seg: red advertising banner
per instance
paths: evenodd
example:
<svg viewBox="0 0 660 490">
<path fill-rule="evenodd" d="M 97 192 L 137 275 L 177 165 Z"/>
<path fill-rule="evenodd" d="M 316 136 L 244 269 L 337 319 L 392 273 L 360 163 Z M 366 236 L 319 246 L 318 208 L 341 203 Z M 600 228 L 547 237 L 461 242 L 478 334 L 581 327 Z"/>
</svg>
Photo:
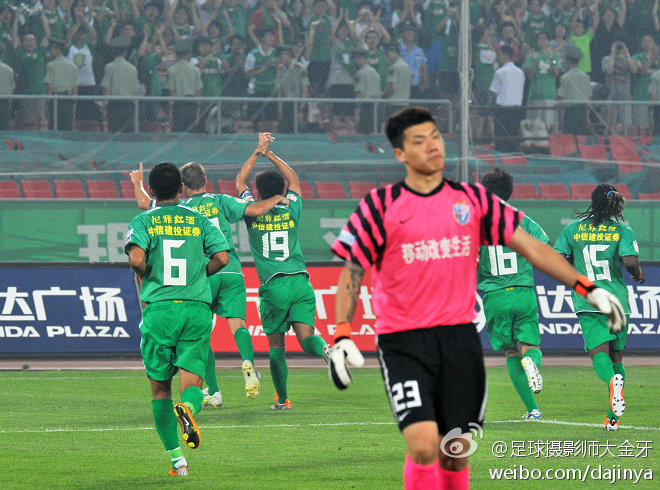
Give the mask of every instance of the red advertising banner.
<svg viewBox="0 0 660 490">
<path fill-rule="evenodd" d="M 343 263 L 337 263 L 337 266 L 307 266 L 316 296 L 316 319 L 315 324 L 316 332 L 329 342 L 334 334 L 334 315 L 336 288 Z M 360 350 L 365 351 L 375 351 L 374 332 L 375 316 L 372 309 L 370 271 L 366 272 L 353 321 L 353 339 Z M 245 276 L 247 295 L 247 314 L 246 325 L 251 335 L 255 352 L 268 352 L 268 343 L 261 324 L 258 308 L 259 302 L 258 293 L 259 281 L 254 267 L 243 265 L 242 269 Z M 214 327 L 211 338 L 211 345 L 214 351 L 225 353 L 237 352 L 236 344 L 224 318 L 215 318 Z M 293 329 L 290 329 L 285 339 L 287 351 L 303 351 L 296 339 Z"/>
</svg>

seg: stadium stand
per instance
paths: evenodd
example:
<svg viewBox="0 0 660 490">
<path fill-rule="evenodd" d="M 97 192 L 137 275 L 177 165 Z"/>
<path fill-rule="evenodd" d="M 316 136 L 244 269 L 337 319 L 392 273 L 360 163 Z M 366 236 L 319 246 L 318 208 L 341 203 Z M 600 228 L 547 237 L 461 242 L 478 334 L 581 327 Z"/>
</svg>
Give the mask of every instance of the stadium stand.
<svg viewBox="0 0 660 490">
<path fill-rule="evenodd" d="M 14 181 L 0 181 L 0 198 L 21 198 L 17 183 Z"/>
<path fill-rule="evenodd" d="M 121 198 L 126 199 L 135 199 L 135 195 L 134 186 L 131 181 L 125 181 L 123 180 L 119 182 L 120 186 L 120 190 Z"/>
<path fill-rule="evenodd" d="M 550 144 L 550 155 L 560 157 L 575 154 L 578 152 L 576 141 L 574 135 L 570 134 L 549 134 L 548 136 Z"/>
<path fill-rule="evenodd" d="M 209 193 L 213 194 L 215 193 L 215 189 L 212 182 L 211 181 L 207 181 L 206 184 L 206 192 Z"/>
<path fill-rule="evenodd" d="M 501 164 L 506 165 L 528 165 L 528 160 L 524 154 L 519 154 L 515 155 L 500 155 L 500 160 Z"/>
<path fill-rule="evenodd" d="M 315 182 L 316 193 L 317 199 L 346 199 L 347 197 L 343 186 L 341 182 Z"/>
<path fill-rule="evenodd" d="M 236 186 L 234 181 L 226 180 L 217 180 L 217 192 L 220 194 L 224 194 L 234 196 L 236 195 Z"/>
<path fill-rule="evenodd" d="M 578 148 L 580 158 L 589 160 L 604 161 L 608 160 L 606 146 L 602 143 L 592 145 L 588 145 L 579 143 Z"/>
<path fill-rule="evenodd" d="M 660 192 L 652 193 L 640 193 L 642 192 L 638 193 L 638 199 L 641 200 L 660 200 Z"/>
<path fill-rule="evenodd" d="M 514 200 L 521 199 L 540 199 L 539 195 L 534 184 L 519 184 L 514 186 L 512 195 L 510 199 Z"/>
<path fill-rule="evenodd" d="M 564 184 L 555 184 L 539 183 L 539 192 L 541 199 L 552 200 L 567 200 L 571 198 Z"/>
<path fill-rule="evenodd" d="M 615 188 L 619 191 L 618 192 L 622 194 L 624 198 L 628 200 L 632 200 L 635 199 L 628 187 L 627 184 L 621 183 L 616 183 L 618 184 L 613 184 Z"/>
<path fill-rule="evenodd" d="M 311 183 L 306 181 L 301 181 L 299 182 L 301 189 L 301 197 L 304 199 L 313 199 L 315 198 L 312 187 Z"/>
<path fill-rule="evenodd" d="M 496 159 L 494 154 L 490 153 L 473 153 L 473 158 L 489 164 L 495 165 L 496 163 Z"/>
<path fill-rule="evenodd" d="M 591 193 L 595 190 L 596 186 L 595 184 L 569 184 L 570 195 L 572 199 L 583 200 L 591 200 Z"/>
<path fill-rule="evenodd" d="M 55 196 L 57 198 L 86 198 L 85 192 L 81 182 L 77 180 L 54 180 L 53 183 L 54 184 Z"/>
<path fill-rule="evenodd" d="M 21 187 L 22 193 L 25 198 L 53 198 L 53 194 L 49 182 L 46 180 L 38 180 L 34 181 L 23 180 L 21 183 Z"/>
<path fill-rule="evenodd" d="M 371 189 L 375 188 L 377 186 L 372 182 L 349 182 L 349 198 L 354 199 L 361 199 L 367 195 Z"/>
<path fill-rule="evenodd" d="M 100 181 L 87 180 L 86 183 L 89 198 L 112 199 L 118 198 L 117 190 L 114 183 L 110 180 Z"/>
</svg>

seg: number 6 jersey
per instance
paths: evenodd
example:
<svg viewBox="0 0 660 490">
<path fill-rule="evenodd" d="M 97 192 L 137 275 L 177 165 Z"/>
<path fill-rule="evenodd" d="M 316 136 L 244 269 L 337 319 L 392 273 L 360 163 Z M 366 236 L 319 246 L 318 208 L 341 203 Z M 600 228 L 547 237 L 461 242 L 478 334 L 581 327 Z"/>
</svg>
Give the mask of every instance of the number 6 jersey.
<svg viewBox="0 0 660 490">
<path fill-rule="evenodd" d="M 167 300 L 190 300 L 211 303 L 211 292 L 206 273 L 207 260 L 216 253 L 229 250 L 229 246 L 222 232 L 212 224 L 208 218 L 200 213 L 177 203 L 163 203 L 158 206 L 142 213 L 131 220 L 126 238 L 125 251 L 128 255 L 132 246 L 138 246 L 146 252 L 147 271 L 143 277 L 140 292 L 140 299 L 146 303 Z"/>
<path fill-rule="evenodd" d="M 620 301 L 626 313 L 630 313 L 628 297 L 628 290 L 622 274 L 622 256 L 639 256 L 638 245 L 633 232 L 629 226 L 611 219 L 605 221 L 598 225 L 592 225 L 589 218 L 583 218 L 572 222 L 562 231 L 556 242 L 554 247 L 557 252 L 573 258 L 573 265 L 575 269 L 589 278 L 597 287 L 605 289 L 615 295 Z M 595 308 L 590 305 L 587 300 L 573 291 L 572 296 L 575 312 L 598 312 Z"/>
</svg>

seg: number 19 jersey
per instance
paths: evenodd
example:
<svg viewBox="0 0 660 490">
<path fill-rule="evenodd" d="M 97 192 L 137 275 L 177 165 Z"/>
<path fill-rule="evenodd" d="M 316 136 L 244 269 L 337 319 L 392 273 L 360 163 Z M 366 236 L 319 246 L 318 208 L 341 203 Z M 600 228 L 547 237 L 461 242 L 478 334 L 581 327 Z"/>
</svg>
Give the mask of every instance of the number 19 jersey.
<svg viewBox="0 0 660 490">
<path fill-rule="evenodd" d="M 598 287 L 607 290 L 616 296 L 622 304 L 626 313 L 630 313 L 628 297 L 628 290 L 622 274 L 622 256 L 638 256 L 639 252 L 638 245 L 633 232 L 629 226 L 611 219 L 594 226 L 587 217 L 572 222 L 562 231 L 554 246 L 556 251 L 567 256 L 572 256 L 575 269 L 586 276 Z M 573 291 L 572 296 L 575 312 L 593 312 L 597 310 L 589 304 L 587 300 Z"/>
<path fill-rule="evenodd" d="M 534 287 L 533 267 L 525 258 L 519 255 L 508 247 L 501 245 L 480 246 L 478 274 L 478 289 L 484 293 L 516 286 L 529 287 Z M 548 244 L 549 239 L 541 227 L 525 214 L 519 226 L 536 239 Z"/>
<path fill-rule="evenodd" d="M 136 216 L 130 223 L 126 239 L 125 251 L 127 255 L 134 244 L 144 250 L 147 270 L 142 279 L 140 298 L 145 303 L 168 300 L 190 300 L 211 303 L 211 292 L 206 273 L 207 259 L 216 253 L 229 250 L 228 244 L 222 233 L 203 215 L 198 212 L 177 203 L 164 203 Z"/>
<path fill-rule="evenodd" d="M 282 274 L 287 275 L 300 273 L 308 275 L 298 238 L 298 233 L 302 204 L 302 198 L 296 193 L 289 191 L 286 196 L 289 201 L 289 206 L 277 205 L 263 215 L 256 217 L 245 217 L 251 250 L 255 263 L 255 267 L 262 286 L 276 275 Z"/>
</svg>

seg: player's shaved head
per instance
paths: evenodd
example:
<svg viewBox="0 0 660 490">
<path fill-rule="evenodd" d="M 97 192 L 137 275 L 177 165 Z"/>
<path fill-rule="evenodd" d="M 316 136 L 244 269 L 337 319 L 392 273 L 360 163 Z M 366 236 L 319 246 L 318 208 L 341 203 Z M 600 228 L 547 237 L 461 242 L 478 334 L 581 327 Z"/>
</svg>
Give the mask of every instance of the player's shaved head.
<svg viewBox="0 0 660 490">
<path fill-rule="evenodd" d="M 181 168 L 181 178 L 184 186 L 191 190 L 197 190 L 205 188 L 207 180 L 205 170 L 202 165 L 194 162 L 189 162 Z"/>
<path fill-rule="evenodd" d="M 437 126 L 437 122 L 431 111 L 426 108 L 418 106 L 411 106 L 397 112 L 387 119 L 385 131 L 388 139 L 394 148 L 403 149 L 404 132 L 407 128 L 427 122 L 431 122 Z"/>
<path fill-rule="evenodd" d="M 149 185 L 157 201 L 167 201 L 175 198 L 180 191 L 182 185 L 181 174 L 176 165 L 170 162 L 163 162 L 156 165 L 151 171 L 149 175 Z"/>
<path fill-rule="evenodd" d="M 497 167 L 483 175 L 481 182 L 484 187 L 504 201 L 508 201 L 513 191 L 513 177 L 507 172 Z"/>
<path fill-rule="evenodd" d="M 264 200 L 277 195 L 283 195 L 285 184 L 285 180 L 279 172 L 270 170 L 258 173 L 255 177 L 255 182 L 257 190 L 259 193 L 259 197 Z"/>
</svg>

